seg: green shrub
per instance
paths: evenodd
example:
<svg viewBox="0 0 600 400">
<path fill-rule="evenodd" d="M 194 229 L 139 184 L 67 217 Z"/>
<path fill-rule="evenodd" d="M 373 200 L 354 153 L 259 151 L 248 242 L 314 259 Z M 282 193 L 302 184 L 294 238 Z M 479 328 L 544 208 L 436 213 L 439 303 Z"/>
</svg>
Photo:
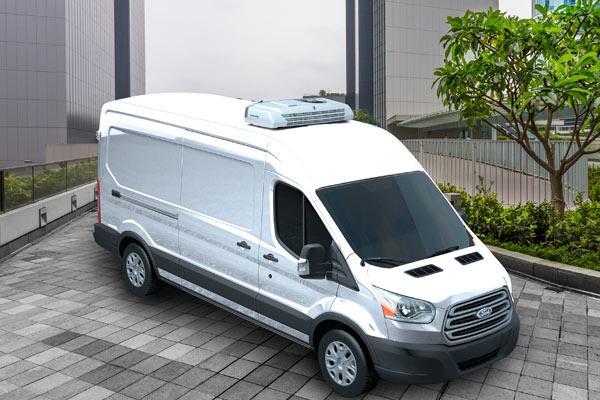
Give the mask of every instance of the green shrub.
<svg viewBox="0 0 600 400">
<path fill-rule="evenodd" d="M 537 244 L 528 246 L 512 243 L 502 242 L 494 240 L 489 240 L 485 243 L 521 253 L 554 261 L 600 271 L 600 253 L 588 253 L 581 255 L 574 255 L 568 247 L 549 247 Z"/>
<path fill-rule="evenodd" d="M 354 111 L 354 120 L 361 122 L 366 123 L 373 125 L 377 125 L 377 122 L 374 117 L 369 114 L 367 110 L 362 109 L 358 109 Z"/>
<path fill-rule="evenodd" d="M 37 166 L 34 167 L 34 197 L 35 201 L 57 194 L 66 190 L 66 186 L 65 163 L 58 163 L 54 164 L 49 164 Z"/>
<path fill-rule="evenodd" d="M 591 166 L 588 170 L 588 185 L 589 199 L 592 201 L 600 201 L 600 167 L 591 168 Z"/>
<path fill-rule="evenodd" d="M 33 201 L 33 197 L 32 176 L 23 174 L 23 175 L 10 172 L 5 172 L 4 181 L 4 199 L 6 210 L 9 210 L 29 203 Z"/>
<path fill-rule="evenodd" d="M 4 193 L 0 193 L 0 202 L 3 198 L 6 210 L 11 210 L 35 201 L 64 192 L 68 189 L 91 182 L 96 181 L 97 171 L 97 158 L 76 161 L 62 162 L 9 169 L 0 172 L 4 174 Z"/>
<path fill-rule="evenodd" d="M 480 184 L 475 195 L 468 195 L 462 190 L 447 184 L 441 184 L 440 188 L 445 192 L 456 192 L 461 193 L 463 208 L 467 216 L 467 224 L 483 241 L 525 253 L 561 262 L 600 270 L 600 201 L 584 201 L 580 195 L 575 208 L 566 211 L 563 217 L 558 214 L 550 203 L 535 204 L 530 202 L 518 205 L 505 207 L 490 189 Z"/>
<path fill-rule="evenodd" d="M 548 243 L 558 247 L 566 246 L 576 255 L 583 255 L 591 252 L 600 254 L 600 202 L 585 201 L 579 196 L 576 209 L 566 212 L 564 217 L 551 226 L 547 234 Z"/>
</svg>

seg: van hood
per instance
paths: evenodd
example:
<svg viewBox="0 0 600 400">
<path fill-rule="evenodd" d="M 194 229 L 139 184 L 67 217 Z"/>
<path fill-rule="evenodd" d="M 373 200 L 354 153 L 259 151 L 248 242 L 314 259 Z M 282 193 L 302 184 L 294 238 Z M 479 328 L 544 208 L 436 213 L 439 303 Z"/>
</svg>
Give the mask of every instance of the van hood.
<svg viewBox="0 0 600 400">
<path fill-rule="evenodd" d="M 507 287 L 511 290 L 510 277 L 500 263 L 484 245 L 480 245 L 459 250 L 454 252 L 396 267 L 388 268 L 367 264 L 367 275 L 371 285 L 394 293 L 428 301 L 441 308 L 446 308 L 450 305 L 502 287 Z M 434 265 L 442 269 L 443 271 L 416 278 L 404 272 L 409 270 L 428 265 Z M 455 257 L 479 251 L 483 259 L 463 266 Z"/>
</svg>

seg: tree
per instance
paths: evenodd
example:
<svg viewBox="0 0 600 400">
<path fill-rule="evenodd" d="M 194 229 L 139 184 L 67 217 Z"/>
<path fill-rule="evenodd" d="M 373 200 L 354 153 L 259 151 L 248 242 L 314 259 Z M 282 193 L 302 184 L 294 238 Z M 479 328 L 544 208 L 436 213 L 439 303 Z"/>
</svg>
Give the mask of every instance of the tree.
<svg viewBox="0 0 600 400">
<path fill-rule="evenodd" d="M 370 124 L 375 125 L 377 125 L 377 122 L 366 110 L 362 109 L 358 109 L 354 111 L 354 120 L 361 122 Z"/>
<path fill-rule="evenodd" d="M 541 6 L 535 6 L 541 15 L 534 19 L 519 19 L 493 9 L 483 12 L 467 11 L 463 17 L 448 17 L 450 31 L 440 40 L 445 49 L 445 64 L 435 71 L 438 96 L 443 100 L 444 104 L 462 112 L 463 117 L 471 122 L 480 120 L 496 129 L 503 135 L 517 142 L 532 159 L 549 173 L 553 205 L 561 215 L 565 209 L 563 186 L 563 176 L 583 155 L 593 153 L 589 145 L 600 136 L 600 15 L 599 0 L 579 0 L 575 6 L 559 6 L 553 13 Z M 555 154 L 550 138 L 552 120 L 556 113 L 569 107 L 578 122 L 571 130 L 567 153 L 563 155 Z M 543 154 L 535 154 L 532 141 L 540 141 Z M 535 122 L 541 119 L 545 127 L 538 127 Z"/>
</svg>

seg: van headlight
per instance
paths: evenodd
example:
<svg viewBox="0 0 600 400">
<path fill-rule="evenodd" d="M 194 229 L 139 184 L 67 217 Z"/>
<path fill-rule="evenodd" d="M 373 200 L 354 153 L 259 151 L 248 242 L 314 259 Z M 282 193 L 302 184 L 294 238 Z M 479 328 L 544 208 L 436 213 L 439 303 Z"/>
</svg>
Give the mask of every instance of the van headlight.
<svg viewBox="0 0 600 400">
<path fill-rule="evenodd" d="M 400 295 L 375 287 L 374 287 L 379 298 L 384 315 L 386 318 L 402 322 L 416 323 L 420 323 L 424 324 L 432 322 L 435 316 L 435 306 L 426 301 Z"/>
</svg>

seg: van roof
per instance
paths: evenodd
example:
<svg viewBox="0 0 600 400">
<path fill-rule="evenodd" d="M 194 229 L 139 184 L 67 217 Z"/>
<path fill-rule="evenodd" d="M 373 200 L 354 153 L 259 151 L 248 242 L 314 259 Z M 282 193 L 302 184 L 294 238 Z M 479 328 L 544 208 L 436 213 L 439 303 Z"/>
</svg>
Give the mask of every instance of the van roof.
<svg viewBox="0 0 600 400">
<path fill-rule="evenodd" d="M 305 126 L 281 129 L 267 129 L 249 125 L 245 121 L 245 108 L 255 102 L 210 94 L 188 93 L 162 93 L 130 97 L 105 104 L 104 111 L 110 110 L 134 115 L 180 126 L 201 132 L 206 130 L 206 123 L 219 125 L 217 136 L 240 143 L 269 151 L 284 164 L 300 163 L 304 174 L 308 174 L 315 188 L 379 176 L 423 169 L 401 142 L 385 130 L 366 124 L 355 121 Z M 294 181 L 298 176 L 287 176 Z"/>
</svg>

